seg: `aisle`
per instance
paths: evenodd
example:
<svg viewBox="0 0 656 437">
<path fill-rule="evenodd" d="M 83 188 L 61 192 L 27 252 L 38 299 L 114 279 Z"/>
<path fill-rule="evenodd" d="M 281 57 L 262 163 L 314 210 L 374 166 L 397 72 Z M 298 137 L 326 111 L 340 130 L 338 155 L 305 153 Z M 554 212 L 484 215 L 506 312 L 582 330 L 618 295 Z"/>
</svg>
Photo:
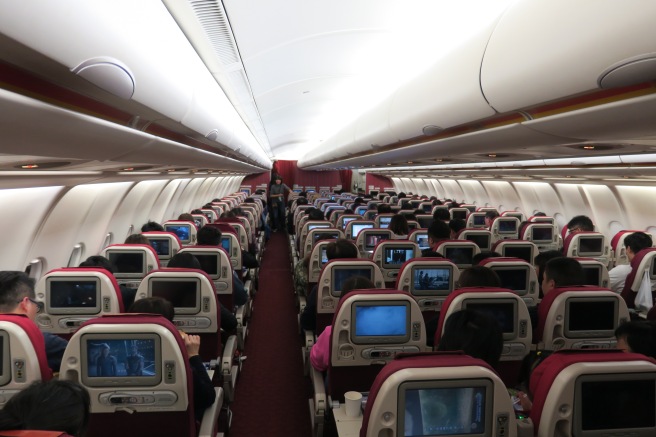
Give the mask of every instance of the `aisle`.
<svg viewBox="0 0 656 437">
<path fill-rule="evenodd" d="M 309 380 L 304 376 L 298 331 L 287 237 L 285 233 L 273 233 L 264 253 L 259 279 L 259 290 L 255 300 L 255 307 L 245 348 L 246 360 L 236 388 L 236 398 L 231 408 L 233 412 L 231 437 L 255 437 L 260 435 L 270 437 L 307 437 L 312 435 L 308 403 L 311 394 Z"/>
</svg>

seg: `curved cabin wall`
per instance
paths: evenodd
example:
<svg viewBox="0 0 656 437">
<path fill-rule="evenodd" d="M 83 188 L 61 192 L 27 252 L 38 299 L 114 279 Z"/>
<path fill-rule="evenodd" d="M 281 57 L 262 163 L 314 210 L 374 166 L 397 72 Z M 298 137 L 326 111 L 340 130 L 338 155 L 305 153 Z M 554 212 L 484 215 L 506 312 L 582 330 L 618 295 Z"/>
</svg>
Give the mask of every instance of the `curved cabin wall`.
<svg viewBox="0 0 656 437">
<path fill-rule="evenodd" d="M 656 232 L 656 194 L 656 187 L 644 186 L 533 182 L 515 182 L 462 179 L 446 179 L 392 178 L 393 183 L 396 191 L 452 199 L 460 202 L 464 201 L 479 206 L 494 206 L 500 211 L 519 210 L 527 217 L 540 210 L 555 218 L 558 226 L 562 229 L 573 216 L 586 215 L 592 218 L 598 230 L 610 238 L 618 231 L 624 229 L 635 229 Z M 424 186 L 429 188 L 426 192 L 417 189 Z"/>
<path fill-rule="evenodd" d="M 112 234 L 112 243 L 122 243 L 131 232 L 139 232 L 142 225 L 150 220 L 162 223 L 194 208 L 200 207 L 214 198 L 219 198 L 239 190 L 242 176 L 216 177 L 77 185 L 70 187 L 59 186 L 0 190 L 0 208 L 4 211 L 0 216 L 0 229 L 6 230 L 0 237 L 0 262 L 1 270 L 22 270 L 35 258 L 41 258 L 44 272 L 55 268 L 66 267 L 75 245 L 82 244 L 81 259 L 98 254 L 102 248 L 108 233 Z"/>
</svg>

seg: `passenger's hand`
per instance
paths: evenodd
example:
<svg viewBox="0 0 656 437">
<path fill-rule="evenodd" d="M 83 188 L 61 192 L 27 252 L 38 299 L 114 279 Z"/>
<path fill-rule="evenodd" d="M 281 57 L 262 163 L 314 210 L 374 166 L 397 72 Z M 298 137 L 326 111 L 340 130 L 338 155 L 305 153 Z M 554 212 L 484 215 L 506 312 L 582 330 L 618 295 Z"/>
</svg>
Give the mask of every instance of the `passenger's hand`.
<svg viewBox="0 0 656 437">
<path fill-rule="evenodd" d="M 194 356 L 199 355 L 200 343 L 200 336 L 187 334 L 183 338 L 188 354 L 190 358 Z"/>
</svg>

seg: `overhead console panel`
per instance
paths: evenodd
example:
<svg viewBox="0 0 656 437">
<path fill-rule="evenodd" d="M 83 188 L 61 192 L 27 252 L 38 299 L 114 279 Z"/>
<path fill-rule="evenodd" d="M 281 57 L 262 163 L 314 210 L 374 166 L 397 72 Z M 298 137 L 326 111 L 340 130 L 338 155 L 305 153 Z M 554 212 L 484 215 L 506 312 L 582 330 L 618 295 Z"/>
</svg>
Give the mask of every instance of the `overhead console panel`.
<svg viewBox="0 0 656 437">
<path fill-rule="evenodd" d="M 626 86 L 648 81 L 650 75 L 645 71 L 643 59 L 653 59 L 656 54 L 656 27 L 653 20 L 656 15 L 656 2 L 646 2 L 642 0 L 587 0 L 581 1 L 549 0 L 517 2 L 504 13 L 490 38 L 481 67 L 481 85 L 485 96 L 492 107 L 502 113 L 529 107 L 601 88 L 602 80 L 611 72 L 616 72 L 606 80 L 606 84 Z M 652 70 L 651 80 L 656 80 L 656 70 Z M 636 68 L 626 67 L 634 63 Z"/>
</svg>

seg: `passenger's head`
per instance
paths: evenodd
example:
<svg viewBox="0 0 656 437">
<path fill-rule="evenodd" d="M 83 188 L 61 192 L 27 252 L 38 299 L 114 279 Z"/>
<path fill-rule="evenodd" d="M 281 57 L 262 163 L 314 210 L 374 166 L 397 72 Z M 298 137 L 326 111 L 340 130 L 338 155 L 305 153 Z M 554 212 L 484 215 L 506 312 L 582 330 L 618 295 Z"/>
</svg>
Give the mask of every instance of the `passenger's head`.
<svg viewBox="0 0 656 437">
<path fill-rule="evenodd" d="M 575 259 L 567 257 L 554 258 L 547 262 L 544 269 L 544 275 L 542 283 L 542 291 L 545 297 L 553 288 L 568 286 L 579 286 L 584 284 L 585 279 L 583 270 L 580 263 Z"/>
<path fill-rule="evenodd" d="M 193 254 L 186 252 L 182 252 L 174 255 L 169 261 L 167 265 L 168 268 L 188 268 L 193 269 L 202 270 L 201 264 L 198 260 Z"/>
<path fill-rule="evenodd" d="M 399 214 L 395 214 L 391 219 L 388 229 L 390 229 L 394 234 L 399 235 L 408 235 L 409 231 L 407 219 L 403 215 Z"/>
<path fill-rule="evenodd" d="M 466 224 L 465 220 L 461 219 L 453 219 L 449 221 L 449 227 L 451 231 L 450 239 L 456 239 L 459 231 L 466 228 Z"/>
<path fill-rule="evenodd" d="M 141 232 L 160 231 L 164 231 L 164 229 L 162 225 L 156 222 L 152 221 L 148 221 L 148 222 L 144 224 L 141 228 Z"/>
<path fill-rule="evenodd" d="M 326 219 L 325 218 L 323 212 L 319 209 L 315 208 L 312 208 L 308 214 L 308 220 L 318 221 Z"/>
<path fill-rule="evenodd" d="M 497 320 L 486 314 L 471 310 L 465 309 L 452 314 L 446 319 L 439 342 L 438 351 L 456 351 L 460 350 L 469 355 L 483 360 L 493 367 L 497 366 L 503 347 L 503 339 L 501 329 Z"/>
<path fill-rule="evenodd" d="M 105 257 L 95 255 L 97 256 L 91 256 L 81 263 L 80 263 L 79 267 L 84 268 L 101 268 L 106 270 L 113 274 L 114 272 L 114 267 L 109 259 Z"/>
<path fill-rule="evenodd" d="M 342 285 L 341 296 L 345 295 L 349 292 L 354 290 L 373 289 L 375 288 L 375 284 L 369 279 L 363 276 L 353 276 L 344 281 Z"/>
<path fill-rule="evenodd" d="M 485 226 L 489 228 L 491 227 L 494 220 L 498 217 L 499 217 L 499 213 L 495 210 L 491 211 L 486 211 L 485 216 Z"/>
<path fill-rule="evenodd" d="M 197 237 L 197 244 L 199 245 L 216 246 L 220 245 L 221 238 L 222 234 L 218 228 L 211 226 L 206 225 L 198 230 Z"/>
<path fill-rule="evenodd" d="M 567 227 L 569 233 L 575 233 L 584 231 L 589 232 L 594 231 L 594 225 L 591 219 L 584 215 L 580 215 L 574 217 L 568 222 Z"/>
<path fill-rule="evenodd" d="M 179 215 L 177 220 L 194 222 L 194 217 L 189 213 L 183 213 Z"/>
<path fill-rule="evenodd" d="M 478 254 L 474 255 L 472 258 L 472 263 L 474 266 L 478 265 L 484 260 L 489 258 L 493 258 L 502 257 L 502 255 L 496 252 L 492 251 L 483 251 Z"/>
<path fill-rule="evenodd" d="M 477 265 L 463 270 L 459 277 L 456 289 L 457 288 L 474 287 L 501 287 L 501 282 L 499 276 L 491 269 L 487 267 Z"/>
<path fill-rule="evenodd" d="M 127 312 L 130 313 L 138 313 L 157 314 L 161 315 L 173 323 L 174 315 L 174 306 L 167 300 L 160 297 L 149 297 L 142 299 L 136 300 L 130 307 Z"/>
<path fill-rule="evenodd" d="M 30 319 L 34 320 L 41 307 L 35 300 L 34 280 L 28 277 L 24 272 L 18 271 L 0 271 L 0 313 L 19 314 L 27 315 Z"/>
<path fill-rule="evenodd" d="M 615 336 L 617 339 L 617 348 L 628 352 L 639 353 L 656 359 L 656 325 L 650 321 L 630 321 L 618 326 L 615 331 Z"/>
<path fill-rule="evenodd" d="M 297 206 L 308 205 L 309 203 L 308 199 L 304 197 L 299 197 L 298 199 L 297 197 L 296 204 Z"/>
<path fill-rule="evenodd" d="M 451 231 L 448 225 L 444 222 L 440 220 L 434 220 L 431 224 L 427 230 L 428 242 L 431 248 L 438 242 L 444 240 L 450 239 Z"/>
<path fill-rule="evenodd" d="M 382 203 L 377 205 L 377 210 L 378 214 L 386 214 L 391 213 L 393 212 L 391 207 L 390 205 L 385 203 Z"/>
<path fill-rule="evenodd" d="M 29 430 L 60 431 L 76 437 L 84 436 L 89 420 L 90 396 L 86 389 L 77 383 L 72 381 L 54 379 L 47 382 L 36 382 L 15 394 L 0 411 L 0 430 Z"/>
<path fill-rule="evenodd" d="M 445 221 L 449 221 L 450 219 L 450 214 L 448 209 L 444 208 L 438 208 L 433 214 L 433 216 L 434 220 Z"/>
<path fill-rule="evenodd" d="M 630 262 L 634 258 L 637 253 L 641 250 L 652 247 L 652 238 L 647 234 L 643 232 L 635 232 L 625 237 L 624 243 L 626 248 L 626 254 Z"/>
<path fill-rule="evenodd" d="M 551 259 L 563 257 L 562 251 L 558 250 L 552 250 L 548 251 L 542 252 L 535 257 L 534 261 L 537 275 L 538 275 L 538 283 L 541 284 L 544 276 L 544 268 L 547 262 L 551 260 Z"/>
<path fill-rule="evenodd" d="M 326 248 L 326 255 L 329 260 L 335 259 L 346 258 L 358 258 L 358 250 L 356 246 L 350 241 L 346 239 L 339 239 L 334 242 L 328 244 Z"/>
<path fill-rule="evenodd" d="M 137 234 L 132 234 L 128 236 L 124 242 L 124 244 L 137 244 L 150 245 L 150 242 L 147 237 L 139 233 Z"/>
</svg>

